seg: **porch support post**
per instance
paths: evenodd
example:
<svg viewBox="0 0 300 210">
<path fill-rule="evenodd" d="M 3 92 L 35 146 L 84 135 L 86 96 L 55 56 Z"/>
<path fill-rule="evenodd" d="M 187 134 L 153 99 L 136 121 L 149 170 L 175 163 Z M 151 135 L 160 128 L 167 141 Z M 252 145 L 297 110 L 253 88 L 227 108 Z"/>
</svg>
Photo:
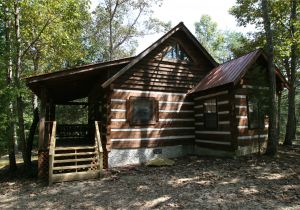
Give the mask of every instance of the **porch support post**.
<svg viewBox="0 0 300 210">
<path fill-rule="evenodd" d="M 41 97 L 40 110 L 40 114 L 39 131 L 39 139 L 38 146 L 39 150 L 41 150 L 45 149 L 45 125 L 46 111 L 46 107 L 47 101 L 46 92 L 45 88 L 42 88 L 41 91 Z"/>
<path fill-rule="evenodd" d="M 42 88 L 41 91 L 41 96 L 40 113 L 39 132 L 38 151 L 38 178 L 41 179 L 48 179 L 49 157 L 49 154 L 47 149 L 47 145 L 45 143 L 45 129 L 46 113 L 47 97 L 45 88 Z"/>
<path fill-rule="evenodd" d="M 56 117 L 55 116 L 56 105 L 52 102 L 50 104 L 50 113 L 49 120 L 51 121 L 55 121 Z"/>
</svg>

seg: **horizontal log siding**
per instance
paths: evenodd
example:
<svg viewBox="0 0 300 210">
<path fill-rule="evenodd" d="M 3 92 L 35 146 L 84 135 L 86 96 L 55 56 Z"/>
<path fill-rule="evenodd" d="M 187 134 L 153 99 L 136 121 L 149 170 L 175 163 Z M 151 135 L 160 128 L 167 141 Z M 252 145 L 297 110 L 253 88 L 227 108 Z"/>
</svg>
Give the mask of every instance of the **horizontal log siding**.
<svg viewBox="0 0 300 210">
<path fill-rule="evenodd" d="M 194 109 L 194 101 L 186 99 L 186 93 L 172 92 L 151 91 L 145 90 L 113 89 L 111 96 L 109 120 L 110 126 L 109 138 L 111 142 L 112 148 L 130 148 L 151 147 L 188 144 L 193 144 L 195 138 Z M 152 125 L 134 126 L 130 125 L 127 119 L 127 101 L 131 96 L 154 97 L 158 102 L 158 122 Z"/>
<path fill-rule="evenodd" d="M 259 142 L 262 146 L 262 144 L 266 143 L 268 134 L 268 128 L 266 125 L 264 129 L 249 129 L 248 126 L 248 119 L 247 100 L 247 96 L 249 92 L 249 85 L 243 79 L 243 85 L 238 85 L 237 90 L 236 88 L 234 96 L 235 110 L 236 117 L 235 118 L 236 122 L 235 122 L 237 126 L 236 125 L 237 140 L 238 146 L 243 146 L 258 145 Z"/>
<path fill-rule="evenodd" d="M 229 92 L 228 90 L 221 90 L 212 93 L 208 93 L 204 95 L 194 96 L 195 120 L 195 135 L 196 137 L 195 142 L 198 146 L 212 149 L 225 150 L 233 150 L 232 144 L 231 121 L 232 116 L 231 109 L 231 104 Z M 218 123 L 218 127 L 213 130 L 205 128 L 204 117 L 204 101 L 212 98 L 216 98 L 217 100 Z"/>
<path fill-rule="evenodd" d="M 138 89 L 158 91 L 178 92 L 182 92 L 186 93 L 188 91 L 193 87 L 204 77 L 207 72 L 208 67 L 206 67 L 200 64 L 188 64 L 180 62 L 171 62 L 163 60 L 154 59 L 146 59 L 142 62 L 138 64 L 123 75 L 114 82 L 114 87 L 118 88 L 127 89 Z"/>
<path fill-rule="evenodd" d="M 109 136 L 113 148 L 124 148 L 153 147 L 167 145 L 175 145 L 190 144 L 194 143 L 195 133 L 194 102 L 186 98 L 186 93 L 192 89 L 213 67 L 212 65 L 198 49 L 188 39 L 186 40 L 184 34 L 179 33 L 173 36 L 155 49 L 142 60 L 113 82 L 111 86 L 112 90 L 110 108 L 110 113 L 108 117 L 110 125 Z M 159 103 L 158 122 L 152 125 L 140 126 L 132 126 L 127 122 L 126 109 L 126 101 L 131 96 L 154 97 Z M 190 57 L 192 62 L 188 64 L 185 62 L 165 60 L 163 57 L 164 53 L 168 46 L 172 46 L 175 42 L 179 43 Z"/>
</svg>

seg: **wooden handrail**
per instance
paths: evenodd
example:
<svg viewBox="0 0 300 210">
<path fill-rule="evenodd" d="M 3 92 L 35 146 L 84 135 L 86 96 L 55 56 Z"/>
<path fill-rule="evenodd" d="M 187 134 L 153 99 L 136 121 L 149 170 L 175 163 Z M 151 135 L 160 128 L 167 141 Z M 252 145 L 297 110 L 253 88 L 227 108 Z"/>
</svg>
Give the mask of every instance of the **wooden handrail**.
<svg viewBox="0 0 300 210">
<path fill-rule="evenodd" d="M 97 121 L 95 121 L 95 143 L 97 148 L 99 159 L 98 164 L 99 162 L 99 167 L 100 173 L 101 175 L 103 168 L 103 150 L 102 146 L 101 135 L 99 129 L 99 122 Z"/>
<path fill-rule="evenodd" d="M 49 151 L 49 184 L 50 186 L 53 182 L 52 180 L 53 174 L 53 169 L 54 157 L 56 141 L 56 121 L 53 121 L 52 128 L 51 136 L 50 140 Z"/>
</svg>

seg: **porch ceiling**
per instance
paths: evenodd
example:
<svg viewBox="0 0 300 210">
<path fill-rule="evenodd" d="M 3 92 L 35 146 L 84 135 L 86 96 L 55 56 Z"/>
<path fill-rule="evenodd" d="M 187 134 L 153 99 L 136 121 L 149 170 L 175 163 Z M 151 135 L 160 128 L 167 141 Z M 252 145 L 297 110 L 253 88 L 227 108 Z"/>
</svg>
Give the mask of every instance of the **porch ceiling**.
<svg viewBox="0 0 300 210">
<path fill-rule="evenodd" d="M 96 85 L 100 85 L 106 81 L 109 77 L 125 66 L 130 62 L 132 58 L 122 59 L 113 61 L 87 65 L 74 68 L 51 73 L 34 76 L 26 78 L 26 83 L 29 88 L 39 97 L 41 97 L 41 90 L 45 88 L 48 97 L 52 99 L 54 103 L 61 103 L 85 97 L 87 97 L 91 91 Z"/>
</svg>

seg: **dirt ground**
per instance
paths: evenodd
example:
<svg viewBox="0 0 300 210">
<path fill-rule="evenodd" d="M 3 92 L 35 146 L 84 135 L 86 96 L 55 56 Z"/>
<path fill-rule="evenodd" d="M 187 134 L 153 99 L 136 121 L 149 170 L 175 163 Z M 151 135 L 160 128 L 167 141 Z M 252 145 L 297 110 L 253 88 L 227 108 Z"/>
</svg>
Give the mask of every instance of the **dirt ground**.
<svg viewBox="0 0 300 210">
<path fill-rule="evenodd" d="M 32 179 L 19 178 L 23 175 L 18 173 L 18 178 L 10 178 L 4 170 L 0 171 L 0 209 L 12 209 L 16 208 L 23 209 L 141 209 L 261 209 L 300 209 L 300 147 L 295 147 L 288 149 L 282 149 L 277 157 L 273 159 L 265 156 L 255 156 L 232 159 L 208 158 L 195 156 L 175 159 L 176 165 L 169 167 L 152 167 L 140 166 L 112 169 L 106 172 L 103 179 L 77 182 L 59 183 L 49 187 L 45 183 Z"/>
</svg>

